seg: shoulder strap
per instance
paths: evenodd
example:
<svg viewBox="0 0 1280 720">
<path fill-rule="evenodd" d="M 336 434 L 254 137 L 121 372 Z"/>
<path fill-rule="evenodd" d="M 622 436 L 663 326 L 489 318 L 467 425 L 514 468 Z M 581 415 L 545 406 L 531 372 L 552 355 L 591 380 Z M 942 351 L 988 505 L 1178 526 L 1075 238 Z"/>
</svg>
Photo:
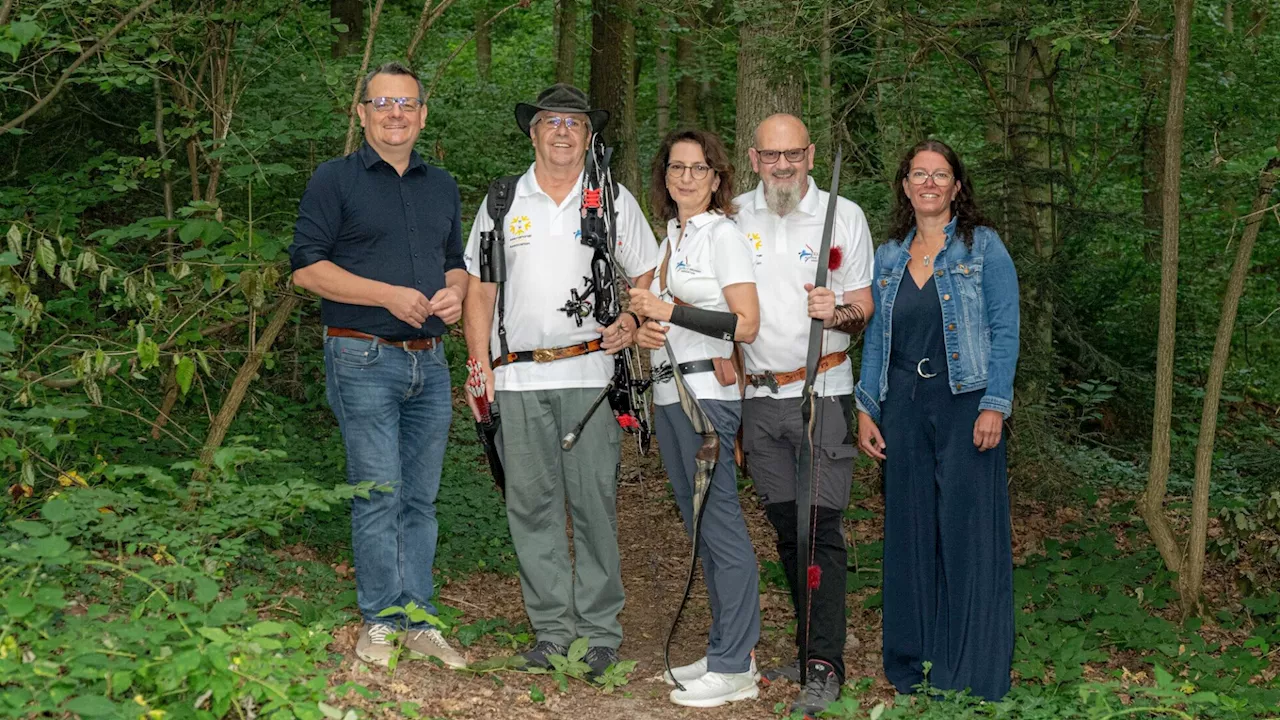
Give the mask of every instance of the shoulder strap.
<svg viewBox="0 0 1280 720">
<path fill-rule="evenodd" d="M 517 183 L 522 176 L 515 175 L 501 177 L 494 180 L 490 184 L 486 202 L 488 215 L 493 222 L 495 232 L 504 235 L 505 217 L 512 204 Z"/>
<path fill-rule="evenodd" d="M 498 251 L 505 253 L 505 218 L 513 202 L 516 187 L 521 175 L 499 177 L 491 182 L 486 201 L 487 212 L 493 223 L 494 238 L 498 240 Z M 497 297 L 498 333 L 501 355 L 506 356 L 509 352 L 505 323 L 505 282 L 499 282 Z"/>
</svg>

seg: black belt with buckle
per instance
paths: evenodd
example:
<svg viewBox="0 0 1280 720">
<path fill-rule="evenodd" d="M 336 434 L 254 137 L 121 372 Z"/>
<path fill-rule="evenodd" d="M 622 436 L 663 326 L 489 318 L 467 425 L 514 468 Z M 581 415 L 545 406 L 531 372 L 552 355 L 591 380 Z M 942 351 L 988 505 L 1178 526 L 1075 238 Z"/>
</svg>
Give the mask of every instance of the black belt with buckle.
<svg viewBox="0 0 1280 720">
<path fill-rule="evenodd" d="M 930 379 L 935 377 L 939 374 L 932 369 L 931 359 L 926 357 L 916 361 L 906 360 L 902 360 L 895 358 L 891 358 L 891 365 L 898 369 L 909 372 L 913 372 L 923 379 Z"/>
<path fill-rule="evenodd" d="M 680 363 L 678 365 L 680 371 L 682 375 L 686 375 L 714 371 L 715 367 L 712 359 L 699 360 Z M 670 363 L 662 363 L 653 369 L 651 375 L 654 382 L 664 382 L 673 376 Z"/>
</svg>

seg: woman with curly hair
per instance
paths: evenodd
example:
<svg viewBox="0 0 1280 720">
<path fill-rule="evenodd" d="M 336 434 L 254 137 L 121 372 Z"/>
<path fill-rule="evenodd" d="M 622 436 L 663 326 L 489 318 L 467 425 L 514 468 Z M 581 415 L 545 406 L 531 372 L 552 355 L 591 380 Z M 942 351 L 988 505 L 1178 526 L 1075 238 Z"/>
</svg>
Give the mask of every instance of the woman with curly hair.
<svg viewBox="0 0 1280 720">
<path fill-rule="evenodd" d="M 994 701 L 1008 692 L 1014 635 L 1011 532 L 1003 422 L 1012 411 L 1013 383 L 1019 344 L 1019 303 L 1017 275 L 1008 251 L 977 210 L 971 180 L 955 151 L 933 139 L 912 147 L 898 167 L 890 238 L 875 254 L 873 285 L 877 309 L 866 331 L 860 379 L 855 390 L 860 449 L 883 463 L 885 502 L 883 597 L 883 660 L 886 677 L 903 693 L 924 681 L 927 662 L 929 687 L 964 691 Z"/>
<path fill-rule="evenodd" d="M 641 317 L 637 345 L 652 352 L 656 433 L 662 458 L 687 530 L 692 533 L 695 460 L 703 441 L 681 406 L 670 365 L 677 362 L 688 387 L 720 436 L 720 450 L 702 511 L 698 549 L 711 608 L 711 624 L 705 656 L 690 664 L 672 669 L 664 678 L 675 687 L 669 699 L 677 705 L 705 708 L 758 697 L 757 676 L 753 653 L 760 627 L 757 561 L 741 508 L 737 488 L 733 446 L 741 418 L 741 394 L 729 359 L 734 341 L 752 343 L 758 331 L 760 315 L 754 275 L 754 257 L 745 237 L 730 218 L 734 215 L 733 167 L 721 140 L 712 133 L 694 129 L 674 131 L 664 139 L 652 163 L 651 206 L 654 214 L 667 222 L 667 234 L 658 252 L 664 258 L 649 289 L 630 289 L 630 309 Z"/>
</svg>

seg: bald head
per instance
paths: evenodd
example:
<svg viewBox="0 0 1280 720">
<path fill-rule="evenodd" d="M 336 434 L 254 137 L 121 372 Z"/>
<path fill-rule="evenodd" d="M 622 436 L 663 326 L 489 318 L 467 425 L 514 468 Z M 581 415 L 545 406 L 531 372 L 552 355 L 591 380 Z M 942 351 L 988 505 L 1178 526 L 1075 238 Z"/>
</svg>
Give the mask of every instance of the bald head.
<svg viewBox="0 0 1280 720">
<path fill-rule="evenodd" d="M 779 216 L 786 215 L 797 206 L 808 190 L 808 173 L 813 167 L 813 149 L 807 128 L 801 120 L 793 115 L 781 113 L 770 116 L 760 123 L 755 132 L 755 145 L 748 151 L 753 171 L 759 175 L 763 187 L 766 203 Z"/>
<path fill-rule="evenodd" d="M 788 149 L 800 147 L 807 147 L 810 143 L 809 133 L 804 123 L 796 116 L 785 113 L 778 113 L 768 117 L 757 126 L 754 138 L 756 149 Z"/>
</svg>

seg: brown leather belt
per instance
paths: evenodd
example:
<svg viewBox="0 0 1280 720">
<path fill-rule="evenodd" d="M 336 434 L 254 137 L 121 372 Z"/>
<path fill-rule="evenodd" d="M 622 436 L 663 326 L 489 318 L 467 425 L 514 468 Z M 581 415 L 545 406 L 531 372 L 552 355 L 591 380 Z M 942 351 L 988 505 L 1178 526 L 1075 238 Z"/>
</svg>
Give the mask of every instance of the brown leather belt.
<svg viewBox="0 0 1280 720">
<path fill-rule="evenodd" d="M 328 327 L 327 332 L 328 337 L 342 337 L 369 340 L 376 340 L 381 344 L 399 347 L 407 351 L 433 350 L 442 340 L 438 337 L 420 338 L 402 341 L 393 341 L 351 329 L 344 328 Z"/>
<path fill-rule="evenodd" d="M 527 351 L 511 352 L 504 356 L 495 357 L 491 362 L 491 368 L 497 368 L 506 364 L 531 361 L 542 363 L 579 356 L 599 351 L 603 348 L 601 339 L 597 339 L 575 345 L 553 348 L 543 348 Z"/>
<path fill-rule="evenodd" d="M 756 388 L 764 386 L 770 388 L 773 392 L 777 392 L 779 387 L 804 380 L 806 376 L 806 368 L 802 367 L 793 371 L 778 373 L 770 371 L 757 375 L 747 374 L 747 383 Z M 821 356 L 818 365 L 818 373 L 822 373 L 840 365 L 847 359 L 847 354 L 844 350 Z"/>
</svg>

